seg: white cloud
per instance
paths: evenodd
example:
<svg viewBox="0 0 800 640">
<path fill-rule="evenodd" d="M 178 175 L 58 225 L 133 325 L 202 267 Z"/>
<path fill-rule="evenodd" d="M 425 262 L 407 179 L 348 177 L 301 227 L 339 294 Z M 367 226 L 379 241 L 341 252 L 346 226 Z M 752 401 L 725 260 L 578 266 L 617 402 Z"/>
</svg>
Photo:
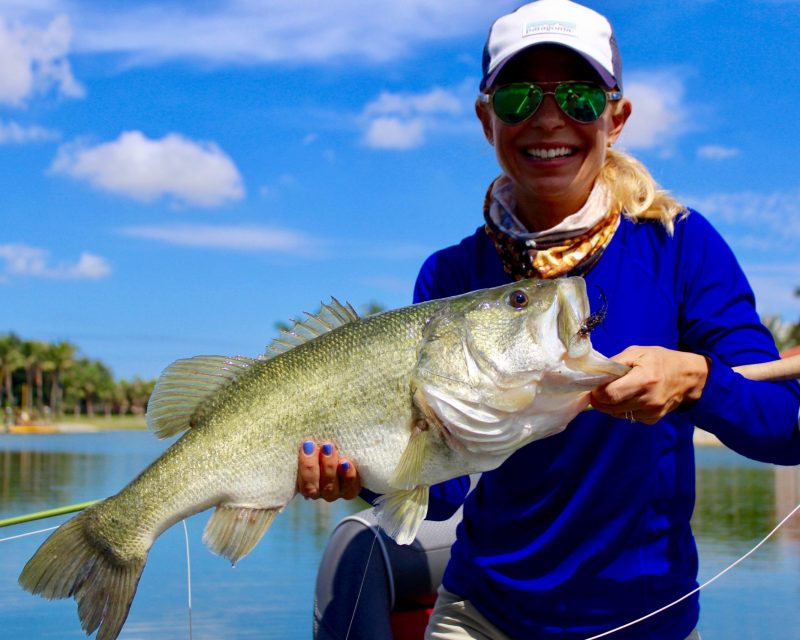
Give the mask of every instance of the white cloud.
<svg viewBox="0 0 800 640">
<path fill-rule="evenodd" d="M 76 263 L 68 263 L 52 264 L 50 260 L 50 254 L 48 250 L 21 244 L 5 244 L 0 246 L 0 259 L 5 262 L 4 276 L 18 276 L 54 279 L 101 279 L 107 277 L 111 274 L 111 267 L 104 258 L 87 252 L 82 253 Z"/>
<path fill-rule="evenodd" d="M 126 227 L 121 230 L 122 235 L 162 242 L 173 245 L 218 249 L 296 254 L 308 254 L 323 244 L 318 240 L 297 231 L 265 226 L 230 226 L 185 224 L 183 225 Z"/>
<path fill-rule="evenodd" d="M 54 87 L 59 94 L 68 97 L 80 97 L 84 95 L 84 90 L 74 77 L 67 59 L 71 44 L 72 32 L 69 19 L 63 15 L 55 18 L 44 28 L 25 26 L 18 23 L 10 24 L 0 16 L 0 103 L 16 106 L 21 106 L 35 94 L 42 94 Z"/>
<path fill-rule="evenodd" d="M 795 245 L 800 239 L 800 189 L 791 191 L 767 193 L 747 192 L 719 193 L 706 196 L 688 197 L 684 201 L 707 216 L 715 223 L 745 232 L 752 232 L 755 236 L 754 240 L 763 240 L 766 246 L 777 246 L 788 240 Z"/>
<path fill-rule="evenodd" d="M 740 153 L 740 149 L 718 145 L 707 145 L 699 148 L 697 152 L 698 157 L 713 160 L 723 160 L 737 157 Z"/>
<path fill-rule="evenodd" d="M 779 316 L 791 322 L 797 322 L 800 317 L 800 298 L 794 295 L 795 290 L 800 284 L 800 264 L 774 264 L 745 262 L 742 266 L 756 295 L 758 312 L 763 316 Z"/>
<path fill-rule="evenodd" d="M 761 193 L 751 192 L 719 193 L 701 197 L 688 197 L 680 199 L 699 211 L 711 221 L 729 243 L 740 261 L 756 293 L 760 313 L 781 315 L 795 322 L 800 311 L 800 302 L 793 294 L 794 290 L 800 283 L 800 259 L 796 250 L 800 243 L 800 189 L 786 192 Z"/>
<path fill-rule="evenodd" d="M 384 91 L 374 100 L 365 106 L 360 117 L 365 127 L 363 142 L 370 148 L 405 150 L 420 147 L 426 140 L 427 134 L 434 131 L 446 131 L 460 128 L 454 122 L 466 124 L 468 109 L 474 99 L 474 82 L 469 79 L 453 90 L 437 87 L 423 93 L 396 93 Z M 477 127 L 469 115 L 469 125 Z"/>
<path fill-rule="evenodd" d="M 460 0 L 457 11 L 453 11 L 452 0 L 405 0 L 371 5 L 361 0 L 304 0 L 300 12 L 296 0 L 230 0 L 214 3 L 103 3 L 85 2 L 74 5 L 75 21 L 81 28 L 76 34 L 76 49 L 87 52 L 123 54 L 131 63 L 147 63 L 173 59 L 189 59 L 242 64 L 343 62 L 365 64 L 390 61 L 412 53 L 426 43 L 485 33 L 486 26 L 500 13 L 513 8 L 513 3 L 481 0 Z"/>
<path fill-rule="evenodd" d="M 369 122 L 364 141 L 367 146 L 378 149 L 391 149 L 404 150 L 418 147 L 424 142 L 425 124 L 422 119 L 403 120 L 395 117 L 380 117 Z"/>
<path fill-rule="evenodd" d="M 446 114 L 457 115 L 463 112 L 464 108 L 463 101 L 451 91 L 438 87 L 427 92 L 419 94 L 383 92 L 373 101 L 365 107 L 364 112 L 365 117 L 392 115 L 408 117 L 420 114 Z"/>
<path fill-rule="evenodd" d="M 5 122 L 0 121 L 0 144 L 15 143 L 20 144 L 32 142 L 38 142 L 54 140 L 60 137 L 59 133 L 36 125 L 30 126 L 23 126 L 13 121 Z"/>
<path fill-rule="evenodd" d="M 669 71 L 655 71 L 647 73 L 639 72 L 632 73 L 625 81 L 625 95 L 632 101 L 633 110 L 620 139 L 621 146 L 630 149 L 650 149 L 669 152 L 677 138 L 689 130 L 690 115 L 684 98 L 685 92 L 684 82 L 681 74 Z"/>
<path fill-rule="evenodd" d="M 138 131 L 123 132 L 115 141 L 91 147 L 75 144 L 62 146 L 51 167 L 54 172 L 66 174 L 74 178 L 88 181 L 94 187 L 145 202 L 150 202 L 165 196 L 184 204 L 205 207 L 217 206 L 229 201 L 239 200 L 245 195 L 241 177 L 231 159 L 216 144 L 191 141 L 174 133 L 157 140 L 151 140 Z"/>
</svg>

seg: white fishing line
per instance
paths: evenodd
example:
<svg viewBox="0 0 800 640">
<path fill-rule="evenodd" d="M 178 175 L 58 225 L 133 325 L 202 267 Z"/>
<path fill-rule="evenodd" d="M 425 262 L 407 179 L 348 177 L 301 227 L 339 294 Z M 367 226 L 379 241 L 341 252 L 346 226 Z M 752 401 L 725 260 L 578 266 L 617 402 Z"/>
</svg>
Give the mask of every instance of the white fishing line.
<svg viewBox="0 0 800 640">
<path fill-rule="evenodd" d="M 796 513 L 800 510 L 800 504 L 798 504 L 761 540 L 752 549 L 711 578 L 688 593 L 674 601 L 646 615 L 610 630 L 590 637 L 585 640 L 596 640 L 616 633 L 657 615 L 666 610 L 678 604 L 716 581 L 750 556 L 762 546 Z M 189 623 L 189 639 L 192 640 L 191 570 L 188 534 L 188 530 L 184 519 L 183 523 L 186 547 L 187 565 L 187 580 Z M 354 620 L 358 604 L 366 578 L 368 566 L 379 534 L 374 530 L 375 535 L 366 562 L 364 571 L 345 639 L 348 639 Z M 39 530 L 0 539 L 0 543 L 52 531 L 59 527 L 53 527 Z"/>
<path fill-rule="evenodd" d="M 366 579 L 369 563 L 377 540 L 379 535 L 377 528 L 370 527 L 374 534 L 372 543 L 365 565 L 364 571 L 361 582 L 355 602 L 345 638 L 345 640 L 348 640 L 356 612 L 361 593 Z"/>
<path fill-rule="evenodd" d="M 597 635 L 592 636 L 585 640 L 595 640 L 612 634 L 630 627 L 658 614 L 685 600 L 714 582 L 743 561 L 751 555 L 779 530 L 800 508 L 800 503 L 776 525 L 763 539 L 744 555 L 701 585 L 673 602 L 637 619 L 613 629 Z"/>
<path fill-rule="evenodd" d="M 0 539 L 0 543 L 1 543 L 13 540 L 52 531 L 58 528 L 57 526 L 49 528 L 20 534 Z"/>
<path fill-rule="evenodd" d="M 188 622 L 189 640 L 192 640 L 192 601 L 191 578 L 191 574 L 190 553 L 188 531 L 185 518 L 182 522 L 184 530 L 187 566 L 187 582 L 188 604 Z"/>
<path fill-rule="evenodd" d="M 191 576 L 191 568 L 188 530 L 185 519 L 183 522 L 185 541 L 187 568 L 187 582 L 188 604 L 188 625 L 189 640 L 192 640 L 192 599 Z M 58 526 L 29 532 L 4 538 L 0 538 L 0 543 L 49 532 L 58 528 Z"/>
</svg>

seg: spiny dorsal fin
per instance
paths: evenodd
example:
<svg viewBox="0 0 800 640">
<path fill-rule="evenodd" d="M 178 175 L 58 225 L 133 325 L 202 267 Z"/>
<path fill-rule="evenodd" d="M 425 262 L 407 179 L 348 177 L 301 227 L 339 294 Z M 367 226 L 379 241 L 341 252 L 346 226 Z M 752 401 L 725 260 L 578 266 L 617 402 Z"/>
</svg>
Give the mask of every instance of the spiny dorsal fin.
<svg viewBox="0 0 800 640">
<path fill-rule="evenodd" d="M 147 415 L 147 425 L 157 437 L 162 438 L 176 434 L 192 426 L 202 414 L 202 409 L 205 402 L 219 390 L 241 376 L 256 362 L 254 359 L 241 356 L 198 356 L 192 358 L 177 360 L 167 367 L 158 379 L 148 404 Z"/>
<path fill-rule="evenodd" d="M 307 317 L 302 320 L 295 320 L 291 329 L 281 331 L 281 337 L 274 339 L 267 349 L 265 356 L 271 358 L 322 335 L 339 327 L 359 319 L 359 315 L 349 303 L 343 304 L 333 297 L 330 304 L 321 303 L 321 311 L 317 314 L 304 312 Z"/>
</svg>

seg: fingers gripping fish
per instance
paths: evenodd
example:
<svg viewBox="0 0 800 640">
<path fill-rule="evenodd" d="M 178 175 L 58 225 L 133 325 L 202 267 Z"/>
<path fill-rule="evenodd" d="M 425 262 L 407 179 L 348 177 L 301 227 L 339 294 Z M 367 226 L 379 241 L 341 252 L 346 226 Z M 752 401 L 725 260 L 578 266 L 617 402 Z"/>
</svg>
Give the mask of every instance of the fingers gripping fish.
<svg viewBox="0 0 800 640">
<path fill-rule="evenodd" d="M 203 356 L 176 361 L 162 372 L 148 406 L 147 423 L 158 437 L 186 433 L 119 493 L 87 509 L 52 533 L 26 565 L 18 581 L 26 589 L 47 598 L 75 597 L 83 630 L 101 640 L 114 640 L 124 624 L 151 545 L 163 531 L 188 516 L 215 506 L 203 536 L 210 549 L 235 563 L 256 545 L 275 517 L 296 494 L 296 446 L 305 437 L 334 442 L 342 454 L 357 462 L 363 486 L 382 495 L 381 526 L 401 543 L 410 544 L 427 511 L 429 486 L 457 476 L 494 469 L 524 444 L 560 431 L 586 406 L 590 389 L 623 375 L 629 369 L 593 351 L 585 326 L 590 313 L 584 281 L 578 277 L 551 281 L 527 281 L 414 305 L 364 318 L 336 300 L 283 335 L 261 358 Z"/>
</svg>

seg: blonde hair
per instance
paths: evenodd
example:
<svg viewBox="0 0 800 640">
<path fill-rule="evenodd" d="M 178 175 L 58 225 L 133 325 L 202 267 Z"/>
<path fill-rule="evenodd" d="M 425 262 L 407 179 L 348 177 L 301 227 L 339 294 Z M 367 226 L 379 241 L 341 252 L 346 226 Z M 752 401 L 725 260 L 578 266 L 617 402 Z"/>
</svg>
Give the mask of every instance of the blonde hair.
<svg viewBox="0 0 800 640">
<path fill-rule="evenodd" d="M 606 186 L 611 194 L 612 207 L 623 212 L 627 217 L 635 221 L 642 220 L 656 220 L 664 226 L 670 235 L 673 233 L 675 219 L 688 214 L 688 210 L 665 190 L 661 189 L 644 165 L 633 157 L 621 151 L 609 149 L 603 166 L 598 177 Z"/>
</svg>

